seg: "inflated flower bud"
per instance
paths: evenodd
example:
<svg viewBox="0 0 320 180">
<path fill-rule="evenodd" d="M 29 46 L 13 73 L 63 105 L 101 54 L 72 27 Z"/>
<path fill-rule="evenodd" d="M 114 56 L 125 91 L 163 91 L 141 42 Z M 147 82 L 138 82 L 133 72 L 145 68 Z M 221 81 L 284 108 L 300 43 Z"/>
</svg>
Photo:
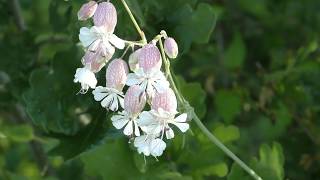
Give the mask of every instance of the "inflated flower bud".
<svg viewBox="0 0 320 180">
<path fill-rule="evenodd" d="M 157 110 L 160 108 L 161 108 L 166 111 L 172 113 L 176 113 L 177 111 L 177 102 L 175 94 L 171 88 L 168 88 L 167 90 L 161 93 L 156 93 L 156 94 L 152 100 L 152 109 Z"/>
<path fill-rule="evenodd" d="M 120 59 L 115 59 L 109 64 L 107 69 L 106 72 L 106 85 L 107 87 L 116 89 L 120 91 L 122 91 L 127 79 L 128 70 L 128 66 L 126 62 L 124 60 Z"/>
<path fill-rule="evenodd" d="M 165 53 L 167 54 L 169 58 L 174 59 L 177 57 L 178 53 L 178 46 L 176 42 L 173 38 L 169 37 L 170 38 L 165 39 L 164 46 Z"/>
<path fill-rule="evenodd" d="M 138 59 L 139 67 L 140 67 L 147 73 L 154 69 L 158 70 L 160 69 L 162 64 L 160 52 L 158 48 L 153 44 L 148 44 L 141 48 L 141 49 L 138 55 Z"/>
<path fill-rule="evenodd" d="M 98 47 L 96 51 L 89 51 L 91 50 L 86 51 L 86 52 L 82 59 L 82 64 L 90 70 L 95 73 L 98 72 L 105 66 L 106 62 L 107 62 L 111 59 L 112 55 L 112 54 L 105 53 L 103 49 Z"/>
<path fill-rule="evenodd" d="M 99 27 L 101 26 L 105 27 L 106 31 L 110 33 L 113 33 L 116 25 L 117 23 L 117 13 L 116 9 L 112 3 L 108 2 L 103 2 L 99 4 L 93 18 L 94 22 L 94 25 Z"/>
<path fill-rule="evenodd" d="M 138 63 L 138 55 L 141 50 L 142 49 L 139 49 L 135 51 L 129 56 L 129 61 L 128 59 L 130 69 L 133 71 L 137 70 L 139 66 Z"/>
<path fill-rule="evenodd" d="M 98 4 L 94 1 L 89 1 L 89 2 L 82 5 L 82 6 L 78 12 L 78 20 L 86 20 L 92 17 L 94 14 L 98 6 Z"/>
<path fill-rule="evenodd" d="M 129 88 L 126 93 L 124 99 L 124 110 L 131 114 L 136 114 L 140 113 L 143 109 L 146 103 L 146 97 L 145 92 L 141 90 L 141 89 L 138 85 L 134 85 L 130 87 Z"/>
</svg>

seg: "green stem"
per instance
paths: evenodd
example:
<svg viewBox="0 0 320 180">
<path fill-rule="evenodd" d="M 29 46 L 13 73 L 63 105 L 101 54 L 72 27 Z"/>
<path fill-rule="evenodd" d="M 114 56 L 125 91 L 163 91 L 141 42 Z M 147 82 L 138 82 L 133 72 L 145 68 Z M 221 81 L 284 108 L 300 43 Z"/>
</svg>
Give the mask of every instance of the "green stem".
<svg viewBox="0 0 320 180">
<path fill-rule="evenodd" d="M 200 129 L 209 139 L 212 142 L 217 146 L 226 154 L 232 159 L 241 167 L 255 179 L 258 180 L 262 180 L 262 178 L 258 175 L 256 173 L 231 151 L 217 138 L 209 131 L 201 121 L 197 115 L 194 111 L 194 108 L 190 106 L 190 104 L 184 98 L 180 92 L 177 88 L 173 79 L 170 69 L 170 63 L 165 54 L 163 44 L 161 39 L 160 38 L 159 42 L 161 53 L 165 67 L 165 71 L 169 82 L 173 89 L 173 90 L 177 96 L 179 102 L 182 106 L 192 118 Z"/>
<path fill-rule="evenodd" d="M 145 45 L 147 42 L 144 32 L 141 29 L 134 17 L 132 13 L 125 0 L 121 0 L 121 1 L 129 15 L 131 20 L 133 23 L 137 31 L 141 37 L 141 40 Z"/>
</svg>

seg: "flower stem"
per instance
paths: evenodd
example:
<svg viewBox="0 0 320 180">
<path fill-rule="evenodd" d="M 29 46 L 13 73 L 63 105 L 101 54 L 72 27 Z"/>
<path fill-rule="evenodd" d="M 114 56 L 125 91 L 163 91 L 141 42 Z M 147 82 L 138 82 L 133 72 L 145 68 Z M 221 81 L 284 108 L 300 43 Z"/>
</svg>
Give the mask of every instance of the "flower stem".
<svg viewBox="0 0 320 180">
<path fill-rule="evenodd" d="M 141 37 L 141 40 L 145 45 L 147 42 L 144 32 L 141 29 L 134 17 L 132 13 L 125 0 L 121 0 L 121 1 L 129 15 L 131 20 L 133 23 L 137 31 Z"/>
<path fill-rule="evenodd" d="M 194 107 L 190 106 L 189 102 L 185 100 L 183 96 L 177 88 L 173 79 L 170 69 L 170 63 L 165 54 L 163 44 L 161 39 L 160 38 L 159 42 L 161 53 L 165 67 L 165 71 L 170 84 L 172 86 L 173 90 L 177 96 L 179 102 L 186 111 L 192 118 L 200 129 L 209 139 L 212 142 L 217 146 L 226 154 L 232 159 L 249 174 L 255 179 L 258 180 L 262 180 L 262 178 L 258 175 L 256 173 L 231 151 L 216 137 L 209 131 L 201 121 L 197 115 L 194 111 Z"/>
</svg>

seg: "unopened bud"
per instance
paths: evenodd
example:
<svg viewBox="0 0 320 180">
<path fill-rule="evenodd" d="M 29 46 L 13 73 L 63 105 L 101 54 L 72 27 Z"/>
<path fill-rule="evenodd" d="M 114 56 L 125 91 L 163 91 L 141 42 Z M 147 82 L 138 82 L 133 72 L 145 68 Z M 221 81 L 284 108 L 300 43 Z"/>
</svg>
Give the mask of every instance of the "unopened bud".
<svg viewBox="0 0 320 180">
<path fill-rule="evenodd" d="M 127 112 L 132 114 L 135 115 L 141 112 L 143 109 L 146 103 L 146 96 L 144 91 L 137 85 L 132 85 L 134 86 L 130 86 L 125 95 L 124 100 L 124 108 Z"/>
<path fill-rule="evenodd" d="M 153 69 L 160 70 L 162 64 L 160 52 L 158 48 L 153 44 L 148 44 L 141 48 L 141 49 L 138 55 L 138 59 L 139 67 L 141 67 L 144 71 L 145 72 L 149 72 Z"/>
<path fill-rule="evenodd" d="M 141 50 L 142 49 L 139 49 L 135 51 L 129 56 L 129 61 L 128 59 L 130 69 L 133 71 L 137 70 L 139 66 L 138 63 L 138 55 Z"/>
<path fill-rule="evenodd" d="M 161 93 L 156 93 L 156 94 L 152 100 L 152 109 L 157 110 L 160 108 L 161 108 L 166 111 L 172 113 L 176 113 L 177 111 L 177 102 L 175 94 L 171 88 L 168 88 L 167 90 Z"/>
<path fill-rule="evenodd" d="M 113 33 L 116 25 L 117 23 L 117 13 L 116 9 L 112 3 L 108 2 L 103 2 L 99 4 L 93 18 L 94 22 L 94 25 L 100 27 L 102 26 L 105 27 L 106 31 L 110 33 Z"/>
<path fill-rule="evenodd" d="M 120 91 L 122 91 L 127 79 L 128 70 L 128 66 L 126 62 L 124 60 L 120 59 L 116 59 L 109 63 L 107 70 L 106 71 L 106 85 L 107 87 L 116 89 Z"/>
<path fill-rule="evenodd" d="M 86 20 L 92 17 L 94 14 L 98 6 L 98 4 L 94 1 L 89 1 L 89 2 L 82 5 L 82 6 L 78 12 L 78 20 Z"/>
<path fill-rule="evenodd" d="M 167 54 L 169 58 L 174 59 L 177 57 L 178 53 L 178 46 L 176 42 L 173 38 L 169 37 L 170 38 L 165 39 L 164 46 L 165 53 Z"/>
</svg>

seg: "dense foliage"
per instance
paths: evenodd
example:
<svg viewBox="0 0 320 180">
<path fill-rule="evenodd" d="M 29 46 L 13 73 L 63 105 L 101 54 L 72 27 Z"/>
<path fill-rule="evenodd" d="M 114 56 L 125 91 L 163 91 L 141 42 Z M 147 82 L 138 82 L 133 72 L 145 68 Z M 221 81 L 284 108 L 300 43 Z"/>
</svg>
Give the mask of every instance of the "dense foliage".
<svg viewBox="0 0 320 180">
<path fill-rule="evenodd" d="M 320 116 L 320 82 L 320 55 L 319 46 L 320 16 L 319 11 L 320 1 L 316 0 L 294 1 L 288 0 L 158 0 L 126 0 L 148 38 L 151 39 L 163 29 L 177 40 L 180 48 L 180 55 L 172 64 L 178 88 L 195 109 L 196 113 L 210 130 L 236 154 L 266 180 L 297 179 L 320 179 L 320 124 L 317 120 Z M 219 149 L 208 140 L 195 124 L 191 122 L 191 131 L 179 135 L 168 144 L 168 148 L 158 161 L 151 157 L 145 159 L 132 148 L 128 147 L 128 139 L 113 129 L 110 120 L 111 113 L 107 113 L 94 101 L 91 92 L 84 95 L 76 95 L 79 90 L 79 85 L 73 83 L 74 70 L 79 66 L 83 52 L 78 43 L 79 28 L 88 24 L 77 21 L 77 12 L 84 0 L 26 0 L 14 1 L 0 0 L 0 163 L 0 179 L 223 179 L 234 180 L 252 179 L 239 166 L 235 164 Z M 112 0 L 118 11 L 118 24 L 115 33 L 125 39 L 140 40 L 120 0 Z M 21 15 L 13 2 L 20 2 Z"/>
</svg>

